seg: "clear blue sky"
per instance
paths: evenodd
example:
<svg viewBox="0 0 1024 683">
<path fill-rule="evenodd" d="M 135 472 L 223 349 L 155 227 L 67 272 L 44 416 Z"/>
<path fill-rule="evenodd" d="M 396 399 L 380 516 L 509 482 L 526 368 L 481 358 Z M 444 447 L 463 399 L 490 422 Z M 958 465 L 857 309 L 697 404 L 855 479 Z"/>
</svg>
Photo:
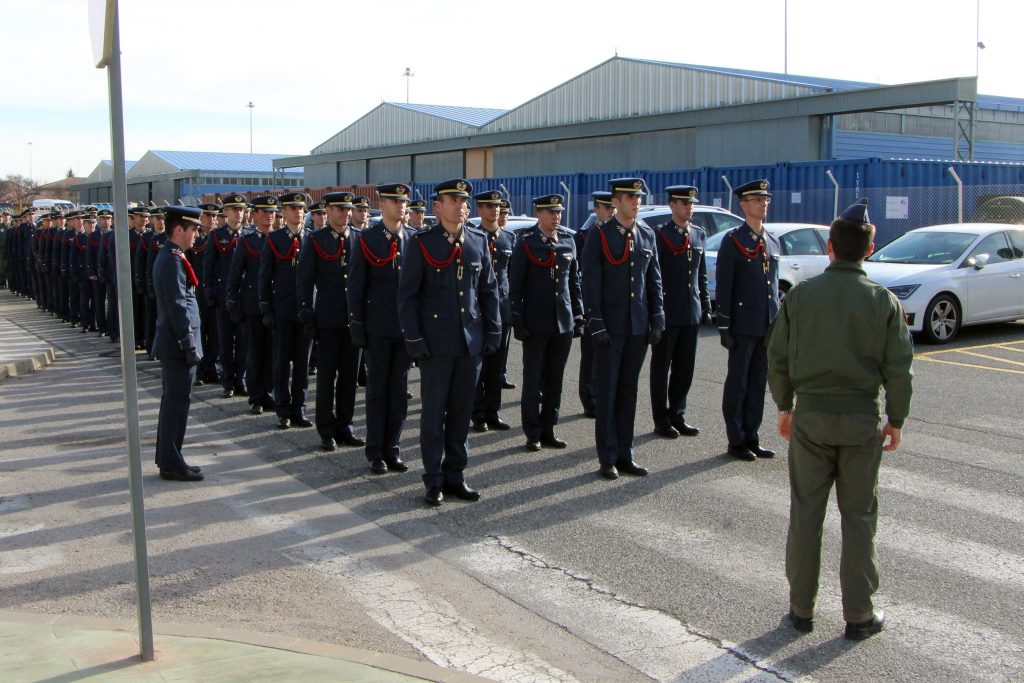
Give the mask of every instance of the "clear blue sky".
<svg viewBox="0 0 1024 683">
<path fill-rule="evenodd" d="M 148 149 L 235 152 L 249 151 L 249 101 L 253 101 L 254 152 L 304 154 L 385 100 L 405 101 L 405 67 L 411 67 L 410 101 L 421 103 L 512 108 L 618 53 L 622 56 L 781 72 L 784 67 L 784 0 L 589 2 L 394 0 L 385 4 L 328 0 L 121 0 L 122 38 L 127 156 L 135 160 Z M 33 177 L 42 183 L 58 179 L 70 168 L 83 177 L 110 155 L 106 72 L 93 68 L 86 0 L 3 1 L 7 83 L 17 83 L 21 96 L 8 95 L 0 111 L 0 174 L 29 174 L 30 146 Z M 890 84 L 975 75 L 976 0 L 868 0 L 841 4 L 827 0 L 789 0 L 788 72 Z M 1021 29 L 1024 24 L 1024 1 L 980 0 L 980 92 L 1024 98 Z"/>
</svg>

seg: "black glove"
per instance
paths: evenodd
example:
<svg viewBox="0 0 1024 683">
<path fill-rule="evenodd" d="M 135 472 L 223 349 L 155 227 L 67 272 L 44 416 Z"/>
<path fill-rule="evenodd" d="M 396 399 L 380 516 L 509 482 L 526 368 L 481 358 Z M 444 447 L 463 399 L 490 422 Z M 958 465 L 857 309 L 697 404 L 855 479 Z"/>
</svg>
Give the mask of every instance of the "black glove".
<svg viewBox="0 0 1024 683">
<path fill-rule="evenodd" d="M 411 355 L 412 360 L 419 362 L 420 361 L 424 361 L 430 358 L 430 354 L 429 351 L 423 350 Z"/>
<path fill-rule="evenodd" d="M 262 321 L 265 326 L 271 329 L 273 329 L 275 325 L 274 317 L 272 313 L 267 313 L 262 316 Z"/>
<path fill-rule="evenodd" d="M 649 342 L 651 346 L 655 346 L 661 341 L 664 330 L 664 328 L 660 327 L 654 327 L 650 329 Z"/>
<path fill-rule="evenodd" d="M 607 331 L 599 331 L 601 332 L 594 333 L 592 337 L 593 343 L 597 346 L 603 347 L 607 347 L 611 345 L 611 338 Z"/>
<path fill-rule="evenodd" d="M 575 322 L 573 329 L 573 338 L 579 338 L 583 336 L 585 328 L 585 323 L 581 318 Z"/>
<path fill-rule="evenodd" d="M 530 338 L 531 334 L 524 326 L 520 325 L 513 325 L 513 335 L 515 339 L 521 341 L 525 341 Z"/>
<path fill-rule="evenodd" d="M 318 331 L 317 326 L 313 323 L 307 323 L 303 325 L 303 333 L 308 339 L 313 340 L 318 339 Z"/>
<path fill-rule="evenodd" d="M 491 344 L 484 344 L 482 349 L 481 354 L 486 357 L 494 354 L 497 350 L 497 348 Z"/>
<path fill-rule="evenodd" d="M 721 345 L 730 351 L 736 347 L 736 342 L 729 330 L 724 328 L 719 330 Z"/>
<path fill-rule="evenodd" d="M 186 362 L 189 367 L 193 367 L 199 365 L 203 357 L 196 351 L 195 347 L 190 347 L 186 349 L 185 348 Z"/>
<path fill-rule="evenodd" d="M 712 318 L 710 310 L 704 310 L 701 315 L 700 324 L 711 324 Z"/>
</svg>

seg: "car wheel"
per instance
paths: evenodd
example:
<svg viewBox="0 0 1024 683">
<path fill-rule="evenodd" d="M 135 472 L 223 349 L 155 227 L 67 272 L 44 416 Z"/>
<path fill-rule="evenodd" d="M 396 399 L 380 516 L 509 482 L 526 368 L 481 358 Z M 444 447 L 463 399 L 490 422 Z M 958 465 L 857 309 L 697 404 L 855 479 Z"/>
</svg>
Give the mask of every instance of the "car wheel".
<svg viewBox="0 0 1024 683">
<path fill-rule="evenodd" d="M 790 284 L 786 282 L 779 282 L 779 302 L 781 303 L 785 296 L 787 295 L 791 288 Z"/>
<path fill-rule="evenodd" d="M 924 338 L 931 344 L 946 344 L 956 337 L 961 325 L 961 311 L 957 301 L 948 295 L 942 294 L 932 300 L 926 310 L 922 328 Z"/>
</svg>

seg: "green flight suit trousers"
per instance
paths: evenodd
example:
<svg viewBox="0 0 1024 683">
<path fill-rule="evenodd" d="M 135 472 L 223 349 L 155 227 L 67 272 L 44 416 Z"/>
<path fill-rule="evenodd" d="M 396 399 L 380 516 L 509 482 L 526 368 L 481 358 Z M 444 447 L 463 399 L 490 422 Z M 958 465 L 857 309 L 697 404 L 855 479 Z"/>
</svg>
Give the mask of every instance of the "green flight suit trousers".
<svg viewBox="0 0 1024 683">
<path fill-rule="evenodd" d="M 835 482 L 841 521 L 842 548 L 840 566 L 840 577 L 844 617 L 847 622 L 863 622 L 872 618 L 874 611 L 872 596 L 879 586 L 879 565 L 874 543 L 878 512 L 878 475 L 882 452 L 882 439 L 879 417 L 865 414 L 841 414 L 800 411 L 799 407 L 794 411 L 789 451 L 789 470 L 791 489 L 791 510 L 786 552 L 786 572 L 790 587 L 790 607 L 797 616 L 807 618 L 813 617 L 818 590 L 823 526 L 831 487 Z"/>
</svg>

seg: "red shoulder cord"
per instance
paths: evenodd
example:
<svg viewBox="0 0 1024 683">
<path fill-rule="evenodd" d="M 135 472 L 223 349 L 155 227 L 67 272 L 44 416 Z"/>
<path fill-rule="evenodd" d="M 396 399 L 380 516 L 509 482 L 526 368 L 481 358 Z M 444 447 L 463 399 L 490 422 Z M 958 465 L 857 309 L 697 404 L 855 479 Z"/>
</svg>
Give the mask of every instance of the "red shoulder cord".
<svg viewBox="0 0 1024 683">
<path fill-rule="evenodd" d="M 140 243 L 141 239 L 137 238 L 133 243 L 129 237 L 129 245 L 130 251 L 135 251 Z M 131 235 L 131 233 L 128 234 Z"/>
<path fill-rule="evenodd" d="M 629 255 L 632 239 L 632 231 L 626 232 L 626 243 L 621 257 L 617 258 L 612 256 L 608 242 L 603 230 L 598 227 L 598 231 L 602 242 L 602 249 L 606 259 L 611 265 L 617 266 L 625 263 Z"/>
<path fill-rule="evenodd" d="M 389 254 L 386 258 L 377 256 L 367 244 L 364 236 L 361 234 L 359 238 L 361 251 L 369 264 L 375 267 L 383 267 L 391 263 L 396 259 L 398 252 L 398 239 L 393 240 L 390 245 Z"/>
<path fill-rule="evenodd" d="M 82 252 L 86 251 L 86 244 L 84 243 L 79 243 L 77 236 L 74 241 L 75 247 L 76 247 L 78 251 Z M 88 240 L 88 237 L 85 239 Z"/>
<path fill-rule="evenodd" d="M 663 242 L 669 251 L 673 254 L 677 256 L 681 255 L 685 252 L 690 249 L 690 237 L 689 228 L 686 231 L 686 238 L 682 246 L 677 246 L 672 243 L 664 230 L 659 230 L 657 231 Z"/>
<path fill-rule="evenodd" d="M 92 235 L 89 238 L 89 242 L 93 248 L 99 248 L 102 238 L 101 236 L 97 236 L 97 233 L 94 232 L 93 235 L 98 237 L 94 243 Z"/>
<path fill-rule="evenodd" d="M 192 266 L 182 252 L 178 250 L 177 255 L 185 269 L 187 281 L 190 286 L 195 287 L 198 285 L 198 279 Z"/>
<path fill-rule="evenodd" d="M 249 244 L 248 240 L 243 240 L 242 243 L 249 255 L 255 258 L 260 258 L 260 252 L 252 248 Z"/>
<path fill-rule="evenodd" d="M 314 237 L 312 242 L 319 257 L 323 260 L 332 262 L 338 260 L 345 251 L 345 239 L 340 237 L 338 247 L 335 253 L 331 254 L 321 247 L 318 241 Z"/>
<path fill-rule="evenodd" d="M 230 251 L 234 249 L 236 245 L 237 241 L 237 235 L 234 235 L 230 241 L 225 245 L 221 245 L 219 239 L 218 241 L 215 237 L 211 238 L 214 240 L 215 246 L 220 253 L 225 253 Z"/>
<path fill-rule="evenodd" d="M 295 258 L 299 251 L 299 240 L 292 238 L 292 244 L 289 250 L 286 254 L 281 254 L 274 245 L 274 241 L 268 237 L 268 245 L 277 259 L 282 260 L 290 260 Z"/>
<path fill-rule="evenodd" d="M 418 240 L 420 249 L 429 266 L 438 269 L 447 267 L 458 258 L 458 264 L 461 268 L 461 256 L 462 252 L 461 245 L 457 243 L 453 245 L 451 252 L 448 258 L 444 260 L 437 260 L 432 257 L 422 239 Z"/>
<path fill-rule="evenodd" d="M 138 241 L 138 245 L 142 247 L 143 252 L 147 252 L 149 251 L 149 247 L 147 246 L 147 242 L 141 235 Z"/>
<path fill-rule="evenodd" d="M 764 241 L 759 240 L 758 244 L 753 250 L 742 245 L 734 234 L 731 237 L 731 238 L 738 250 L 747 258 L 751 260 L 756 259 L 759 253 L 765 252 L 766 247 Z"/>
<path fill-rule="evenodd" d="M 554 266 L 556 259 L 556 253 L 552 250 L 546 259 L 542 261 L 535 256 L 529 247 L 529 245 L 524 242 L 524 249 L 530 263 L 538 267 L 550 269 Z"/>
<path fill-rule="evenodd" d="M 204 240 L 201 246 L 195 246 L 190 250 L 194 254 L 198 254 L 203 253 L 208 246 L 211 238 L 208 237 L 206 240 Z"/>
</svg>

